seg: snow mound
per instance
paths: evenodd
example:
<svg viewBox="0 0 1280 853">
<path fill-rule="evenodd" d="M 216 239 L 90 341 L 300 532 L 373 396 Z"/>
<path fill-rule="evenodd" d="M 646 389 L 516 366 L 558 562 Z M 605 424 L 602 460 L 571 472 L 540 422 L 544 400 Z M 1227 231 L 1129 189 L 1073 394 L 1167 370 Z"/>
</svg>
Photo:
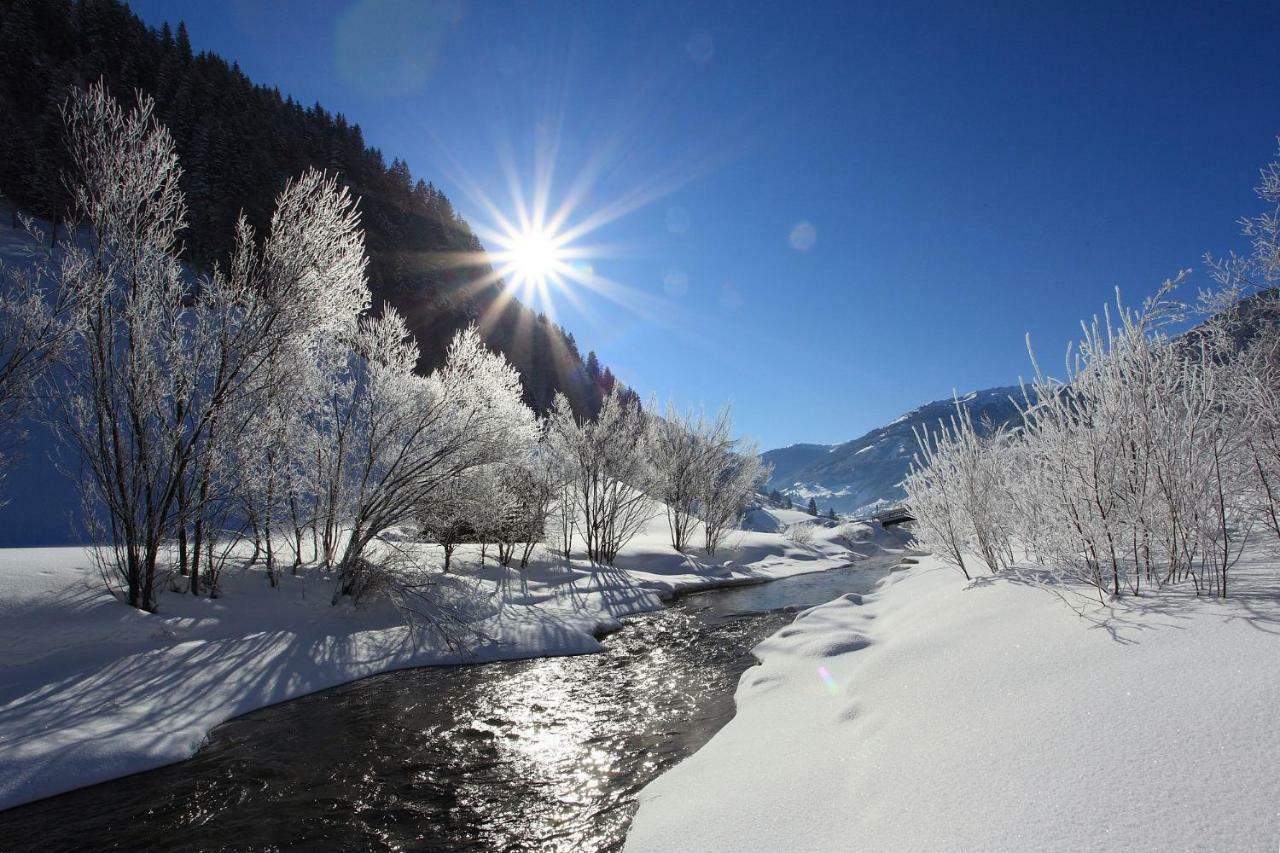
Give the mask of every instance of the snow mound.
<svg viewBox="0 0 1280 853">
<path fill-rule="evenodd" d="M 1273 850 L 1280 830 L 1280 677 L 1280 584 L 1274 559 L 1259 557 L 1237 571 L 1239 595 L 1222 602 L 1175 594 L 1097 604 L 1069 589 L 1040 586 L 1031 575 L 969 582 L 931 558 L 889 576 L 861 605 L 853 595 L 812 609 L 755 649 L 762 665 L 745 672 L 736 695 L 738 714 L 703 749 L 646 788 L 626 848 L 631 851 L 868 850 Z"/>
</svg>

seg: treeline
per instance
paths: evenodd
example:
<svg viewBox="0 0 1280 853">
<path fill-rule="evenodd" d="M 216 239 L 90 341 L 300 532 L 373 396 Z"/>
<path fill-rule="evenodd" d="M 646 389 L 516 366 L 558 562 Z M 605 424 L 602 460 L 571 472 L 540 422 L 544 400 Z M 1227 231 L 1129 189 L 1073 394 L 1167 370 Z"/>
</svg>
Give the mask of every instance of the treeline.
<svg viewBox="0 0 1280 853">
<path fill-rule="evenodd" d="M 394 306 L 419 341 L 418 371 L 424 375 L 444 362 L 446 343 L 454 333 L 476 322 L 487 344 L 505 354 L 521 373 L 524 402 L 544 414 L 558 392 L 564 392 L 578 413 L 593 416 L 616 380 L 591 352 L 582 357 L 572 334 L 516 301 L 499 299 L 502 283 L 473 287 L 488 269 L 460 269 L 445 257 L 481 251 L 480 243 L 440 189 L 411 175 L 407 164 L 366 145 L 359 126 L 317 104 L 305 107 L 275 89 L 253 84 L 236 66 L 213 54 L 193 52 L 185 27 L 150 29 L 118 0 L 0 0 L 0 192 L 24 209 L 53 222 L 54 238 L 72 202 L 61 177 L 67 166 L 59 107 L 67 88 L 104 80 L 110 91 L 125 97 L 138 89 L 154 98 L 156 117 L 168 128 L 183 164 L 181 187 L 188 206 L 187 226 L 181 234 L 182 258 L 198 270 L 209 271 L 215 262 L 227 264 L 235 252 L 236 223 L 242 211 L 257 234 L 267 232 L 276 197 L 290 178 L 314 167 L 337 175 L 359 201 L 369 258 L 368 276 L 375 306 Z"/>
<path fill-rule="evenodd" d="M 1242 222 L 1252 250 L 1245 255 L 1206 260 L 1214 285 L 1190 305 L 1176 300 L 1179 276 L 1136 310 L 1117 304 L 1083 326 L 1084 336 L 1068 354 L 1065 378 L 1053 379 L 1035 365 L 1035 376 L 1020 402 L 1021 422 L 1018 426 L 977 428 L 959 400 L 951 421 L 917 434 L 921 450 L 905 485 L 919 543 L 968 574 L 975 565 L 999 573 L 1024 557 L 1114 596 L 1188 583 L 1199 593 L 1226 596 L 1247 538 L 1258 528 L 1280 538 L 1280 291 L 1280 162 L 1265 169 L 1257 192 L 1270 209 Z M 1170 333 L 1195 317 L 1203 321 L 1184 335 Z"/>
<path fill-rule="evenodd" d="M 766 495 L 770 504 L 777 508 L 792 509 L 794 504 L 790 495 L 785 495 L 775 488 Z M 811 497 L 805 509 L 810 516 L 819 516 L 819 509 L 815 498 Z M 833 506 L 829 506 L 823 516 L 830 520 L 837 520 L 837 515 Z"/>
<path fill-rule="evenodd" d="M 734 441 L 727 411 L 715 419 L 645 408 L 620 385 L 605 396 L 595 418 L 580 416 L 562 392 L 542 418 L 523 400 L 519 372 L 488 348 L 474 325 L 452 335 L 441 366 L 425 376 L 415 372 L 419 343 L 393 306 L 372 315 L 363 230 L 354 200 L 334 176 L 310 169 L 279 192 L 265 234 L 239 218 L 228 263 L 194 279 L 179 260 L 178 241 L 188 215 L 177 148 L 146 96 L 126 110 L 100 84 L 71 90 L 61 110 L 68 156 L 65 187 L 83 231 L 29 264 L 0 269 L 0 434 L 11 436 L 23 418 L 40 417 L 55 426 L 69 447 L 101 573 L 135 607 L 153 611 L 164 588 L 217 596 L 222 568 L 240 559 L 247 540 L 272 585 L 310 561 L 336 573 L 334 600 L 388 590 L 398 602 L 422 602 L 424 565 L 387 534 L 408 532 L 444 547 L 446 571 L 458 541 L 493 544 L 501 564 L 527 563 L 535 545 L 550 538 L 567 559 L 579 541 L 591 561 L 608 564 L 655 513 L 654 498 L 667 503 L 674 547 L 685 550 L 700 527 L 704 550 L 713 555 L 767 476 L 755 451 Z"/>
</svg>

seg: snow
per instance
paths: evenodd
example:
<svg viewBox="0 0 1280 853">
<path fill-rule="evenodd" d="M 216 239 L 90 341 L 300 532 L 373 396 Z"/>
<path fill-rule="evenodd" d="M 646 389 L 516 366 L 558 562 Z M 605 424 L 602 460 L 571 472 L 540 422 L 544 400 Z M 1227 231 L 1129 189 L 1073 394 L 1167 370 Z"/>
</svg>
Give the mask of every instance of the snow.
<svg viewBox="0 0 1280 853">
<path fill-rule="evenodd" d="M 955 411 L 955 399 L 949 397 L 924 404 L 883 426 L 869 431 L 856 439 L 835 445 L 800 445 L 764 452 L 761 457 L 775 467 L 768 485 L 795 499 L 806 501 L 811 497 L 834 507 L 837 512 L 856 517 L 869 514 L 879 502 L 898 503 L 904 498 L 902 483 L 918 448 L 913 429 L 922 428 L 936 429 L 940 420 L 947 421 Z M 978 423 L 987 418 L 998 424 L 1020 421 L 1018 409 L 1010 400 L 1022 398 L 1018 386 L 1003 386 L 969 393 L 964 398 Z"/>
<path fill-rule="evenodd" d="M 595 568 L 584 561 L 564 562 L 541 552 L 527 571 L 503 570 L 491 561 L 482 569 L 474 549 L 460 548 L 449 584 L 473 590 L 471 615 L 477 635 L 462 657 L 437 640 L 416 643 L 387 600 L 366 606 L 329 605 L 334 579 L 311 569 L 271 590 L 261 568 L 226 570 L 217 600 L 166 592 L 156 615 L 130 609 L 107 593 L 87 551 L 80 547 L 0 549 L 0 809 L 187 758 L 198 749 L 211 728 L 228 719 L 261 707 L 374 674 L 407 667 L 599 651 L 597 636 L 620 627 L 622 616 L 655 609 L 677 593 L 716 586 L 756 582 L 838 567 L 877 549 L 872 536 L 850 547 L 836 525 L 817 524 L 812 542 L 796 546 L 777 532 L 798 519 L 811 520 L 805 513 L 760 509 L 751 513 L 761 530 L 730 531 L 728 546 L 714 560 L 676 553 L 669 545 L 665 518 L 658 514 L 619 556 L 617 569 Z M 425 545 L 425 552 L 437 560 L 438 548 Z"/>
<path fill-rule="evenodd" d="M 631 851 L 700 850 L 1276 850 L 1280 822 L 1280 577 L 1274 557 L 1253 550 L 1226 602 L 1176 592 L 1100 604 L 1070 588 L 1046 585 L 1036 573 L 968 581 L 930 557 L 888 576 L 871 596 L 848 596 L 809 610 L 754 650 L 763 664 L 744 673 L 736 694 L 737 714 L 703 749 L 646 788 L 626 848 Z"/>
</svg>

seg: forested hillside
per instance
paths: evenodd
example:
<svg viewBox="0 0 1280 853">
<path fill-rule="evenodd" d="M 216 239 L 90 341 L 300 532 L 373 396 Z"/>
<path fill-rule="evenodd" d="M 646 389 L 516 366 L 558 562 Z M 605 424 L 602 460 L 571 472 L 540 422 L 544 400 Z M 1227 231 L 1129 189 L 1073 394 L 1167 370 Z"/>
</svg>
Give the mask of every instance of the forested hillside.
<svg viewBox="0 0 1280 853">
<path fill-rule="evenodd" d="M 182 235 L 185 261 L 202 270 L 229 256 L 240 210 L 264 234 L 274 199 L 289 179 L 312 167 L 330 170 L 359 198 L 370 261 L 370 283 L 375 306 L 385 301 L 402 312 L 421 349 L 420 371 L 440 366 L 452 333 L 477 320 L 489 345 L 505 354 L 521 374 L 526 403 L 545 413 L 557 391 L 563 391 L 580 414 L 594 415 L 616 380 L 591 352 L 581 357 L 573 335 L 517 302 L 500 300 L 502 282 L 477 288 L 471 284 L 488 270 L 456 268 L 445 261 L 449 254 L 481 251 L 481 244 L 442 191 L 420 177 L 415 179 L 406 163 L 367 145 L 358 124 L 319 105 L 303 106 L 272 88 L 255 84 L 233 63 L 211 53 L 194 53 L 185 27 L 152 29 L 116 0 L 0 0 L 0 192 L 26 211 L 57 222 L 67 207 L 61 177 L 64 163 L 59 108 L 69 86 L 82 86 L 101 78 L 118 98 L 139 90 L 156 98 L 158 117 L 173 135 L 184 171 L 181 184 L 190 208 L 189 226 Z"/>
</svg>

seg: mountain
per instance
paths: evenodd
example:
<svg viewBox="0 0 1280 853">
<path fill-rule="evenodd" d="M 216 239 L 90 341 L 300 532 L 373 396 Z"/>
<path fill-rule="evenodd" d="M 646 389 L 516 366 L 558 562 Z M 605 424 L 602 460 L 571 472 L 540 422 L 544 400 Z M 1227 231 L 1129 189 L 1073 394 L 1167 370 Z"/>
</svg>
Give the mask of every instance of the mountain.
<svg viewBox="0 0 1280 853">
<path fill-rule="evenodd" d="M 53 232 L 69 204 L 61 177 L 66 165 L 59 109 L 69 88 L 103 79 L 110 93 L 128 104 L 135 90 L 155 98 L 156 116 L 173 137 L 184 172 L 181 183 L 189 207 L 188 228 L 181 234 L 185 261 L 198 272 L 226 259 L 232 247 L 235 221 L 242 211 L 260 235 L 267 229 L 276 196 L 289 180 L 312 167 L 334 172 L 359 200 L 369 259 L 369 278 L 375 307 L 385 303 L 398 308 L 418 341 L 422 373 L 440 365 L 453 332 L 477 321 L 490 347 L 504 354 L 521 373 L 527 404 L 544 413 L 558 390 L 564 392 L 580 415 L 593 416 L 616 380 L 592 353 L 580 352 L 573 334 L 505 294 L 503 282 L 481 283 L 490 269 L 481 262 L 463 269 L 450 259 L 464 256 L 481 260 L 482 245 L 442 191 L 411 172 L 407 163 L 366 144 L 359 124 L 318 104 L 304 106 L 273 88 L 253 83 L 234 62 L 208 52 L 194 52 L 185 26 L 150 28 L 118 0 L 0 0 L 0 193 L 23 211 L 54 222 Z"/>
<path fill-rule="evenodd" d="M 861 515 L 879 502 L 893 503 L 906 496 L 901 487 L 917 448 L 917 442 L 913 429 L 936 428 L 939 420 L 947 420 L 954 411 L 954 400 L 946 399 L 926 404 L 852 441 L 835 445 L 802 444 L 766 451 L 761 458 L 775 467 L 767 488 L 775 488 L 802 504 L 812 497 L 823 511 L 829 506 L 844 514 Z M 1014 400 L 1021 397 L 1018 386 L 1004 386 L 975 392 L 960 398 L 978 424 L 989 418 L 994 425 L 1009 422 L 1019 417 Z"/>
<path fill-rule="evenodd" d="M 947 398 L 924 405 L 852 441 L 836 445 L 798 444 L 765 452 L 761 457 L 774 468 L 766 489 L 776 489 L 803 506 L 812 496 L 823 511 L 830 505 L 843 514 L 863 515 L 880 503 L 896 503 L 906 496 L 900 485 L 908 471 L 918 445 L 913 429 L 924 427 L 935 428 L 954 413 L 954 402 Z M 1280 290 L 1268 289 L 1248 295 L 1235 304 L 1177 336 L 1177 347 L 1195 348 L 1212 323 L 1227 329 L 1234 348 L 1243 349 L 1265 329 L 1280 326 Z M 1019 386 L 1004 386 L 975 392 L 960 398 L 980 426 L 986 419 L 997 425 L 1016 421 L 1020 418 L 1014 401 L 1022 398 Z"/>
</svg>

